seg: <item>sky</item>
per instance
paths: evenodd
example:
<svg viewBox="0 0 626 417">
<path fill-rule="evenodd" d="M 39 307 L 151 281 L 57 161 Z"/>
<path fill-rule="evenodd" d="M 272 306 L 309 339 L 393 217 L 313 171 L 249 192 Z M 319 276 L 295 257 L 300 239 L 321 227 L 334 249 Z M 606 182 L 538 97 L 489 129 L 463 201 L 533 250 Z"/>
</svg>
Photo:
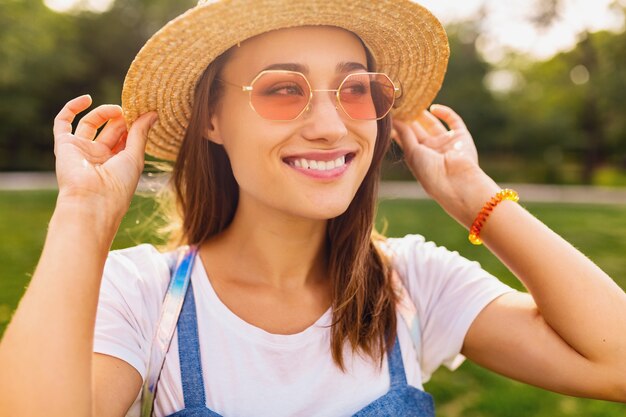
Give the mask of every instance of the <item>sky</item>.
<svg viewBox="0 0 626 417">
<path fill-rule="evenodd" d="M 495 64 L 504 56 L 505 51 L 511 50 L 528 54 L 539 59 L 547 58 L 558 52 L 570 49 L 576 44 L 579 34 L 585 30 L 594 31 L 605 29 L 617 31 L 624 30 L 624 17 L 611 11 L 610 4 L 614 1 L 626 6 L 626 0 L 563 0 L 563 7 L 561 15 L 548 30 L 539 33 L 525 18 L 532 15 L 534 6 L 542 0 L 417 0 L 417 2 L 428 8 L 445 24 L 466 19 L 477 13 L 482 6 L 488 11 L 487 16 L 483 23 L 483 33 L 480 39 L 479 48 L 484 57 Z M 82 2 L 87 9 L 98 12 L 107 11 L 115 0 L 43 0 L 50 9 L 63 12 Z"/>
<path fill-rule="evenodd" d="M 558 52 L 570 49 L 577 43 L 578 35 L 585 30 L 594 31 L 605 29 L 616 31 L 624 30 L 624 17 L 609 8 L 613 0 L 564 0 L 560 16 L 549 29 L 540 32 L 526 19 L 533 14 L 535 6 L 543 0 L 462 0 L 420 0 L 419 2 L 433 12 L 444 24 L 462 20 L 476 14 L 481 7 L 485 7 L 487 12 L 483 27 L 484 32 L 479 46 L 483 54 L 489 61 L 496 62 L 502 57 L 502 53 L 508 49 L 528 54 L 540 59 L 548 58 Z M 618 0 L 619 3 L 626 6 L 626 0 Z"/>
</svg>

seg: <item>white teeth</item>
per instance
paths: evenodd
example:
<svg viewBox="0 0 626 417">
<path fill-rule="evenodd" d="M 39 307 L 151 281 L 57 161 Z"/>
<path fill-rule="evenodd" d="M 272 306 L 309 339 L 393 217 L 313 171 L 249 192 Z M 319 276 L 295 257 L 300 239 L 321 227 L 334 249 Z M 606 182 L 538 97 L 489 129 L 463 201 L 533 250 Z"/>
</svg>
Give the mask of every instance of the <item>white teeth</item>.
<svg viewBox="0 0 626 417">
<path fill-rule="evenodd" d="M 303 158 L 297 159 L 292 161 L 291 164 L 296 167 L 306 169 L 312 169 L 316 170 L 321 171 L 331 170 L 342 166 L 346 163 L 345 159 L 346 159 L 345 155 L 334 160 L 330 161 L 324 161 L 308 160 Z"/>
</svg>

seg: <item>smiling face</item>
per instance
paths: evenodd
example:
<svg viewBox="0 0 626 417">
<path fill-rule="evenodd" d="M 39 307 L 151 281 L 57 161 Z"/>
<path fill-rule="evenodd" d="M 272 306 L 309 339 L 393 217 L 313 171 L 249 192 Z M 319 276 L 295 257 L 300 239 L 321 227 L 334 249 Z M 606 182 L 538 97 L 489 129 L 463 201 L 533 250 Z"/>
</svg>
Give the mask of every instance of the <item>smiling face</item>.
<svg viewBox="0 0 626 417">
<path fill-rule="evenodd" d="M 216 111 L 211 121 L 213 128 L 207 133 L 210 139 L 224 146 L 239 187 L 239 204 L 270 208 L 291 216 L 313 219 L 330 219 L 343 213 L 351 202 L 370 166 L 377 134 L 377 121 L 352 120 L 338 107 L 334 92 L 314 92 L 310 105 L 297 119 L 289 121 L 264 120 L 250 105 L 249 93 L 231 84 L 248 85 L 262 71 L 268 69 L 295 70 L 305 75 L 313 90 L 336 89 L 348 74 L 367 71 L 367 60 L 365 50 L 359 39 L 353 33 L 334 27 L 297 27 L 270 32 L 247 40 L 234 49 L 220 76 L 226 83 Z"/>
</svg>

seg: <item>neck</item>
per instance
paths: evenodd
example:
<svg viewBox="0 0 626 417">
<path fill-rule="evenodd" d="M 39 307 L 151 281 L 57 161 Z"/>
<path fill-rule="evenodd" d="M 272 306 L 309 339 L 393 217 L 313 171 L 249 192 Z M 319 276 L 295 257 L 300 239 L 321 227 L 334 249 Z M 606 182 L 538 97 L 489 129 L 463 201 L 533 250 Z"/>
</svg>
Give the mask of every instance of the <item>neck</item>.
<svg viewBox="0 0 626 417">
<path fill-rule="evenodd" d="M 320 280 L 325 278 L 326 264 L 325 247 L 327 220 L 304 219 L 263 207 L 251 201 L 240 200 L 238 207 L 231 225 L 222 233 L 203 245 L 203 250 L 213 251 L 212 258 L 219 257 L 221 263 L 228 266 L 234 278 L 255 285 L 261 285 L 282 290 L 296 290 L 318 285 Z"/>
</svg>

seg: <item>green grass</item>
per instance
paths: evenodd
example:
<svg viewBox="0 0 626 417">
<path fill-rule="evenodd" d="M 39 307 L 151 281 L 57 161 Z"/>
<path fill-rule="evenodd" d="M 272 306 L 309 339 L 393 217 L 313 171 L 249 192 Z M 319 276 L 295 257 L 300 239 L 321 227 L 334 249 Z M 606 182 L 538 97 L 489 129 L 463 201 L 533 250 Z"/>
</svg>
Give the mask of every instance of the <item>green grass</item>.
<svg viewBox="0 0 626 417">
<path fill-rule="evenodd" d="M 442 367 L 426 385 L 426 389 L 434 395 L 438 417 L 497 417 L 553 417 L 557 416 L 596 417 L 626 416 L 626 405 L 602 401 L 579 399 L 552 393 L 507 379 L 467 361 L 454 373 Z M 622 288 L 626 290 L 626 206 L 609 206 L 535 203 L 523 205 L 532 213 L 578 248 L 611 275 Z M 440 207 L 431 201 L 399 200 L 382 201 L 379 207 L 379 230 L 387 223 L 387 236 L 402 236 L 409 233 L 418 233 L 468 258 L 479 261 L 483 267 L 509 285 L 519 289 L 524 289 L 519 281 L 483 246 L 475 246 L 468 243 L 466 230 L 449 217 Z"/>
<path fill-rule="evenodd" d="M 435 398 L 438 417 L 553 417 L 557 416 L 604 417 L 623 417 L 626 413 L 626 405 L 599 401 L 578 399 L 551 393 L 506 379 L 467 362 L 453 373 L 442 367 L 425 387 Z M 32 191 L 28 192 L 0 192 L 0 320 L 1 336 L 30 279 L 43 245 L 47 223 L 54 207 L 56 191 Z M 626 207 L 560 204 L 526 204 L 529 210 L 552 228 L 579 248 L 614 278 L 622 288 L 626 288 Z M 381 202 L 379 212 L 379 230 L 386 219 L 388 225 L 386 235 L 399 236 L 410 233 L 418 233 L 469 258 L 477 260 L 490 272 L 516 288 L 523 288 L 504 266 L 484 248 L 468 244 L 466 231 L 449 218 L 436 204 L 430 201 L 396 200 Z M 153 207 L 152 200 L 136 196 L 114 242 L 113 248 L 127 247 L 142 242 L 159 242 L 145 232 L 144 224 Z"/>
<path fill-rule="evenodd" d="M 53 212 L 57 191 L 0 191 L 0 336 L 4 331 L 7 324 L 33 273 L 43 246 L 48 222 Z M 150 198 L 135 197 L 131 206 L 121 225 L 113 244 L 113 249 L 123 248 L 144 242 L 160 243 L 160 241 L 148 235 L 143 223 L 153 210 L 154 204 Z"/>
</svg>

